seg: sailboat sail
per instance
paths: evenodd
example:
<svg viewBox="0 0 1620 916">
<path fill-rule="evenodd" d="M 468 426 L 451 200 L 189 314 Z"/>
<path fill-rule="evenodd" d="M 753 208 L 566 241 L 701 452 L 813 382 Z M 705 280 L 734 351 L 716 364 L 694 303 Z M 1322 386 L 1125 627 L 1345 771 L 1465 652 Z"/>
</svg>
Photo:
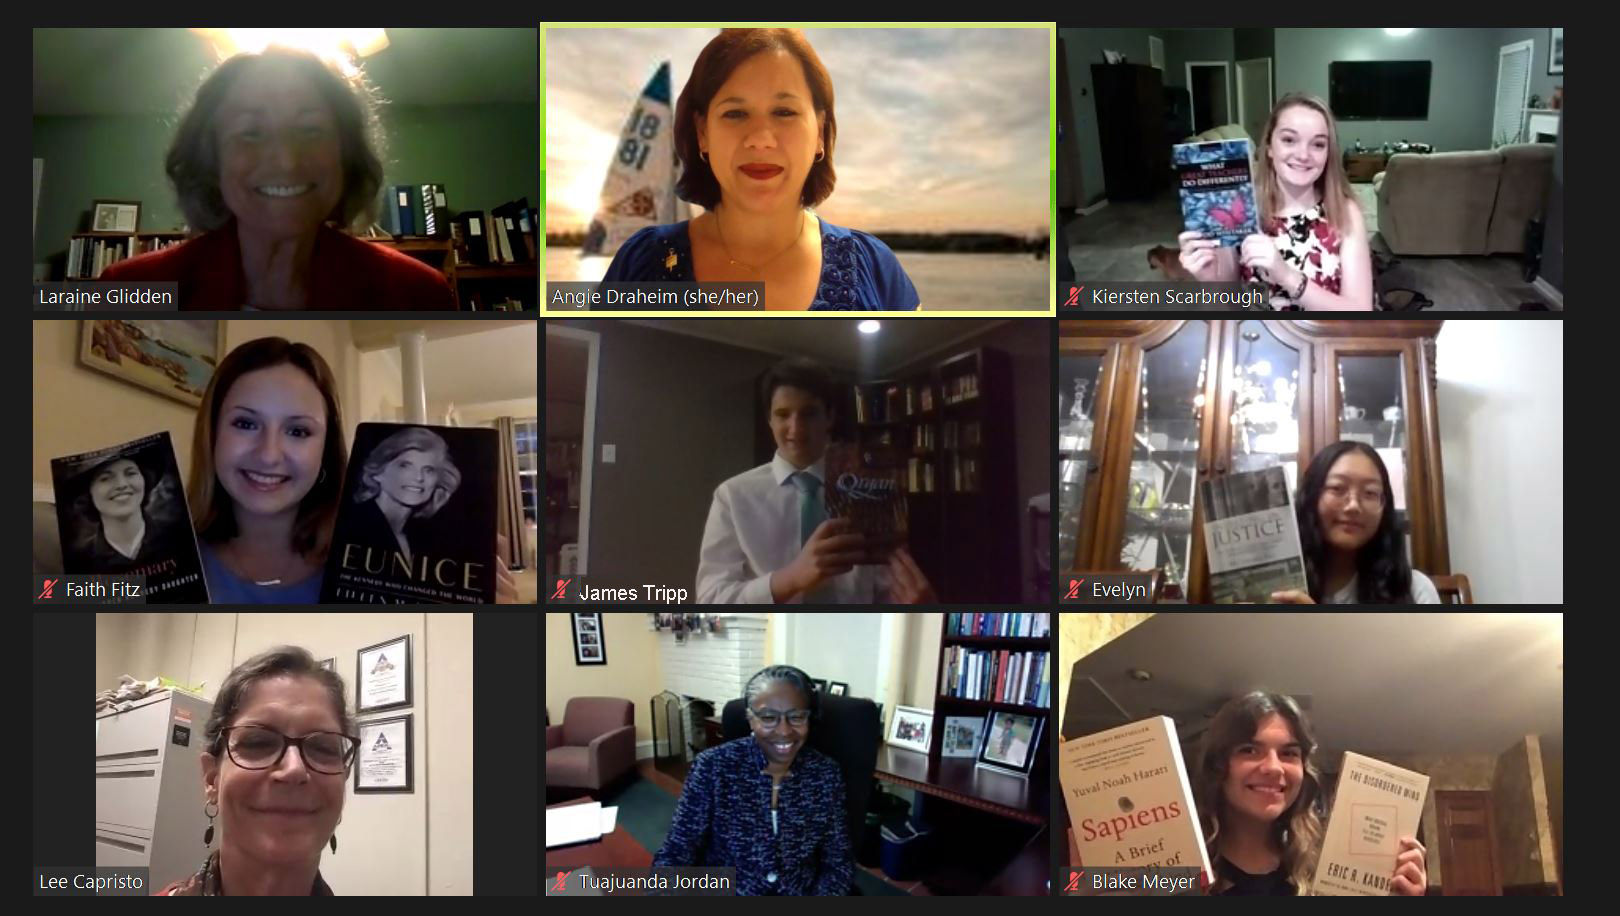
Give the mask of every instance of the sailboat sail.
<svg viewBox="0 0 1620 916">
<path fill-rule="evenodd" d="M 646 227 L 680 221 L 689 210 L 675 195 L 676 159 L 674 152 L 670 63 L 663 62 L 639 96 L 622 131 L 614 158 L 605 181 L 598 208 L 583 243 L 583 256 L 610 256 L 634 233 Z"/>
</svg>

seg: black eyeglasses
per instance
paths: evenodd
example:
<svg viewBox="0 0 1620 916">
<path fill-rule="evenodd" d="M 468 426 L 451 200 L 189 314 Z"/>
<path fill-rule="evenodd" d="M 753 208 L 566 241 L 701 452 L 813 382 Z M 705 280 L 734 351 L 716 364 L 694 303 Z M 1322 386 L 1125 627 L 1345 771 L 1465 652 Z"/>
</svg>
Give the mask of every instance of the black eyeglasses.
<svg viewBox="0 0 1620 916">
<path fill-rule="evenodd" d="M 222 730 L 224 744 L 231 760 L 243 769 L 260 770 L 276 767 L 282 759 L 288 746 L 296 746 L 304 763 L 310 769 L 327 775 L 344 775 L 358 748 L 358 738 L 333 732 L 313 732 L 299 738 L 293 738 L 264 726 L 248 725 L 228 727 Z"/>
<path fill-rule="evenodd" d="M 767 729 L 774 729 L 784 717 L 790 726 L 801 727 L 807 723 L 811 715 L 811 711 L 804 709 L 796 709 L 783 712 L 768 709 L 762 710 L 755 710 L 751 708 L 747 710 Z"/>
</svg>

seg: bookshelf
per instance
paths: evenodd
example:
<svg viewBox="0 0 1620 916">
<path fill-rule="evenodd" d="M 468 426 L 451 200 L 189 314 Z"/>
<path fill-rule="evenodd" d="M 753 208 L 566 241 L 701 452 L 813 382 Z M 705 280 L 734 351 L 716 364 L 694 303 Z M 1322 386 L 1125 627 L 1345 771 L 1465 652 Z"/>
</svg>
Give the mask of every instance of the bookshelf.
<svg viewBox="0 0 1620 916">
<path fill-rule="evenodd" d="M 901 473 L 907 489 L 908 548 L 946 604 L 1017 600 L 1022 593 L 1018 559 L 1020 513 L 1016 493 L 1016 461 L 1011 420 L 1013 412 L 1010 364 L 1006 354 L 990 348 L 976 348 L 926 366 L 911 374 L 854 385 L 855 434 L 864 452 L 887 456 Z"/>
<path fill-rule="evenodd" d="M 423 262 L 444 274 L 455 295 L 458 310 L 481 310 L 495 308 L 494 303 L 513 298 L 527 308 L 538 308 L 538 275 L 536 261 L 485 265 L 457 262 L 453 238 L 402 236 L 397 238 L 365 237 L 366 241 L 393 249 Z"/>
<path fill-rule="evenodd" d="M 1045 797 L 1045 791 L 1035 791 L 1036 785 L 1045 786 L 1049 755 L 1051 695 L 1057 683 L 1051 635 L 1051 615 L 1022 613 L 943 613 L 934 700 L 935 725 L 928 756 L 931 770 L 959 767 L 962 763 L 976 769 L 974 759 L 943 757 L 945 726 L 949 717 L 986 716 L 993 712 L 1009 712 L 1036 717 L 1042 726 L 1030 775 L 1029 801 Z M 983 677 L 1001 679 L 1003 674 L 1013 674 L 1013 661 L 1031 662 L 1044 656 L 1046 696 L 1030 695 L 1022 702 L 1012 701 L 1018 689 L 1002 680 L 999 691 L 994 680 L 974 696 L 961 695 L 968 685 L 966 659 L 967 653 L 987 653 L 994 668 L 986 669 Z M 1044 627 L 1044 636 L 967 635 L 957 630 L 997 632 L 1004 623 L 1010 633 L 1022 624 L 1035 633 L 1037 627 Z M 1026 682 L 1028 689 L 1039 690 L 1039 678 Z M 1044 823 L 1045 809 L 1037 809 L 1028 813 L 1039 814 Z"/>
<path fill-rule="evenodd" d="M 187 234 L 180 231 L 163 232 L 85 232 L 71 234 L 64 264 L 63 279 L 96 279 L 109 266 L 118 261 L 178 244 L 187 238 Z"/>
</svg>

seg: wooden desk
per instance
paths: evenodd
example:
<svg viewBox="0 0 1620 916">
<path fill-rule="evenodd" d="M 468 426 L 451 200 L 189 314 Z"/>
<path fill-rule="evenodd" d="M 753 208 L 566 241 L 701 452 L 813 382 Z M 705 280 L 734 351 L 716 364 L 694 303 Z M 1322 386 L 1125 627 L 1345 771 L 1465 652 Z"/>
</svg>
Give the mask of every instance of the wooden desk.
<svg viewBox="0 0 1620 916">
<path fill-rule="evenodd" d="M 1020 778 L 977 767 L 973 758 L 941 758 L 936 765 L 930 766 L 928 754 L 885 745 L 879 751 L 875 775 L 879 779 L 1006 818 L 1041 827 L 1047 823 L 1049 811 L 1049 780 L 1038 776 Z"/>
<path fill-rule="evenodd" d="M 546 862 L 548 872 L 554 869 L 562 870 L 585 866 L 631 868 L 649 868 L 652 863 L 652 855 L 628 833 L 622 823 L 615 823 L 615 830 L 596 841 L 546 849 Z M 583 798 L 553 806 L 548 806 L 547 810 L 590 802 L 591 798 Z"/>
</svg>

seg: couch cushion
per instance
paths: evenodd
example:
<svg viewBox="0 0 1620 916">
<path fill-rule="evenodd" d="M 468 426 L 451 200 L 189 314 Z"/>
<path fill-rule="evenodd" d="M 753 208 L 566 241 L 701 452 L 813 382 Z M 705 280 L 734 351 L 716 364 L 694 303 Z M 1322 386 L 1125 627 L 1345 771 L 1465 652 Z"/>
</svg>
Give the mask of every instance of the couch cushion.
<svg viewBox="0 0 1620 916">
<path fill-rule="evenodd" d="M 1551 181 L 1555 147 L 1551 144 L 1510 144 L 1496 150 L 1502 157 L 1502 166 L 1489 228 L 1488 248 L 1491 253 L 1519 253 L 1524 251 L 1525 233 L 1529 222 L 1543 217 Z"/>
<path fill-rule="evenodd" d="M 564 714 L 564 744 L 570 746 L 585 746 L 596 738 L 615 728 L 634 724 L 634 708 L 630 701 L 619 698 L 605 697 L 577 697 L 569 700 Z"/>
<path fill-rule="evenodd" d="M 1389 158 L 1381 183 L 1377 185 L 1380 233 L 1394 253 L 1416 255 L 1478 255 L 1487 253 L 1487 234 L 1503 158 L 1493 150 L 1427 154 L 1398 153 Z"/>
</svg>

